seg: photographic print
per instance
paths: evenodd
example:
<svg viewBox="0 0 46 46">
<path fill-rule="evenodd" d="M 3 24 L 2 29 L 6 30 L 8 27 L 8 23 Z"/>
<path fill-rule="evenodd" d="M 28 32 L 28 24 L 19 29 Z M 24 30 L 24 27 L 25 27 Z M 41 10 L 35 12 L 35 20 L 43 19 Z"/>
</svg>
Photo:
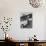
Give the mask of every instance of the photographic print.
<svg viewBox="0 0 46 46">
<path fill-rule="evenodd" d="M 21 26 L 19 27 L 24 28 L 32 28 L 32 14 L 26 14 L 28 15 L 24 14 L 20 17 Z"/>
</svg>

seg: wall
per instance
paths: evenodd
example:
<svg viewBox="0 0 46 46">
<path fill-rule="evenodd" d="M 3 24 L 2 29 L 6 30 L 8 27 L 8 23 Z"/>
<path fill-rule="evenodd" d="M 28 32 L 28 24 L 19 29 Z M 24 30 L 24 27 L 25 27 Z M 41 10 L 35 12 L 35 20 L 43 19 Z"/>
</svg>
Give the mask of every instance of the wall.
<svg viewBox="0 0 46 46">
<path fill-rule="evenodd" d="M 46 33 L 45 33 L 45 30 L 46 28 L 45 28 L 46 26 L 45 26 L 45 15 L 46 15 L 45 11 L 46 12 L 46 9 L 45 6 L 43 5 L 43 7 L 40 7 L 40 8 L 34 8 L 30 6 L 29 1 L 28 0 L 0 0 L 0 17 L 6 16 L 6 17 L 13 17 L 13 22 L 12 22 L 12 25 L 10 31 L 7 32 L 10 33 L 10 35 L 12 35 L 14 38 L 16 38 L 17 40 L 26 40 L 29 39 L 29 37 L 32 37 L 35 34 L 37 35 L 37 39 L 39 39 L 39 40 L 44 40 L 45 39 L 45 35 Z M 32 13 L 33 14 L 33 28 L 32 29 L 22 29 L 20 28 L 20 17 L 23 13 L 27 12 L 27 13 Z M 2 36 L 0 36 L 0 39 L 2 39 Z M 2 30 L 0 34 L 2 35 L 1 33 L 2 33 Z M 45 33 L 45 34 L 44 34 Z"/>
</svg>

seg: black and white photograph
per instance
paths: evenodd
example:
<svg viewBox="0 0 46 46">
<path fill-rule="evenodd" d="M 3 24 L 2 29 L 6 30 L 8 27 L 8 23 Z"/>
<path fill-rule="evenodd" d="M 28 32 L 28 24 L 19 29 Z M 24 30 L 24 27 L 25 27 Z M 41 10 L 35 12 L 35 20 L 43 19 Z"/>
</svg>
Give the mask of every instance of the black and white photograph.
<svg viewBox="0 0 46 46">
<path fill-rule="evenodd" d="M 19 27 L 24 28 L 32 28 L 32 14 L 26 14 L 28 15 L 24 14 L 20 17 L 20 20 L 21 26 Z"/>
</svg>

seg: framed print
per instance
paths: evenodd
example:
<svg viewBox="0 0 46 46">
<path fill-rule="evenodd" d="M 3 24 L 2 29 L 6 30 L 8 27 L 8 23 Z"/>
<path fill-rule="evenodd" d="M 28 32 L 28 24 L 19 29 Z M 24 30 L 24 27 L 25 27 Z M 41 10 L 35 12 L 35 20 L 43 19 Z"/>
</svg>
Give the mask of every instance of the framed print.
<svg viewBox="0 0 46 46">
<path fill-rule="evenodd" d="M 21 25 L 19 26 L 22 28 L 32 28 L 32 14 L 31 13 L 29 14 L 23 14 L 20 18 Z"/>
</svg>

